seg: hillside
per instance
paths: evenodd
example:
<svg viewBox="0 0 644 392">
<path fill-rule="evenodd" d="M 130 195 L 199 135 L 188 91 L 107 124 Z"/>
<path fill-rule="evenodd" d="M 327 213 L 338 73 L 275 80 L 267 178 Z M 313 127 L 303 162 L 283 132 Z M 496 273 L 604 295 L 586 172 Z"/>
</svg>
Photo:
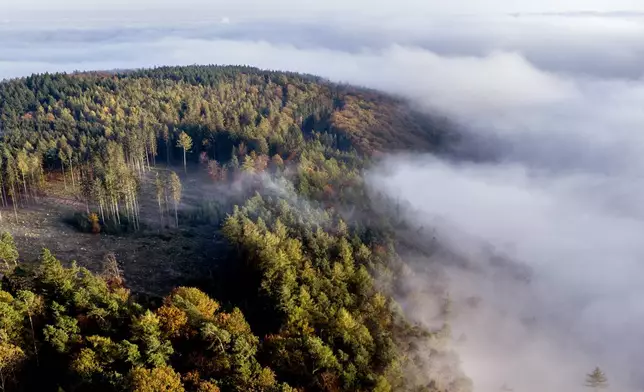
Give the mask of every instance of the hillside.
<svg viewBox="0 0 644 392">
<path fill-rule="evenodd" d="M 398 255 L 394 226 L 400 223 L 386 212 L 373 210 L 361 174 L 380 153 L 401 150 L 441 151 L 454 137 L 443 120 L 415 112 L 403 100 L 370 90 L 330 83 L 314 76 L 266 71 L 245 67 L 190 66 L 126 72 L 38 75 L 0 83 L 0 226 L 7 231 L 0 242 L 3 281 L 0 296 L 0 376 L 3 390 L 135 391 L 469 391 L 470 386 L 447 347 L 450 337 L 448 301 L 445 305 L 443 324 L 431 332 L 409 322 L 393 297 L 404 263 Z"/>
</svg>

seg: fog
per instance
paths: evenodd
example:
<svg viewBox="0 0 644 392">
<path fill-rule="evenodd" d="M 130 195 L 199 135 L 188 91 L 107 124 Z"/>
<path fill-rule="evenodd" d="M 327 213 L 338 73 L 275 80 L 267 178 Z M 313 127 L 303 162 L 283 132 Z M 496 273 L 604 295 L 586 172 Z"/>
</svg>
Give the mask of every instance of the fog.
<svg viewBox="0 0 644 392">
<path fill-rule="evenodd" d="M 312 73 L 338 81 L 364 85 L 405 96 L 419 109 L 449 116 L 464 133 L 461 156 L 477 156 L 477 161 L 446 161 L 430 156 L 388 156 L 366 176 L 371 190 L 392 196 L 410 205 L 409 221 L 432 229 L 439 242 L 469 263 L 469 267 L 453 265 L 439 256 L 407 255 L 417 274 L 408 283 L 419 290 L 445 275 L 455 306 L 454 345 L 477 392 L 494 392 L 505 386 L 518 392 L 584 391 L 584 376 L 596 365 L 606 370 L 612 390 L 627 392 L 643 389 L 641 344 L 644 332 L 644 290 L 638 282 L 643 273 L 644 234 L 644 153 L 644 5 L 634 1 L 517 1 L 391 2 L 379 7 L 360 1 L 326 2 L 267 2 L 247 1 L 234 5 L 186 0 L 180 10 L 174 1 L 155 2 L 155 10 L 141 12 L 152 2 L 115 2 L 108 11 L 92 2 L 32 0 L 18 3 L 0 1 L 0 78 L 20 77 L 33 72 L 150 67 L 159 65 L 204 63 L 239 64 Z M 421 322 L 431 323 L 434 311 L 430 294 L 418 303 L 399 298 Z M 509 273 L 515 263 L 530 270 L 529 283 Z M 500 266 L 491 260 L 490 251 L 511 261 Z M 48 12 L 25 12 L 34 7 Z M 472 296 L 481 298 L 473 307 Z"/>
<path fill-rule="evenodd" d="M 408 95 L 420 106 L 445 113 L 462 124 L 465 137 L 462 151 L 477 156 L 476 162 L 441 161 L 432 156 L 396 156 L 387 158 L 368 176 L 373 192 L 382 192 L 411 206 L 407 218 L 423 227 L 434 228 L 431 237 L 470 263 L 468 267 L 449 263 L 441 253 L 431 257 L 409 254 L 408 259 L 417 269 L 412 283 L 420 292 L 435 279 L 446 279 L 455 307 L 454 333 L 455 347 L 478 392 L 506 391 L 584 391 L 585 374 L 598 365 L 606 371 L 613 391 L 639 391 L 643 388 L 640 364 L 644 356 L 640 346 L 644 336 L 644 292 L 638 279 L 644 272 L 644 244 L 641 240 L 644 224 L 642 173 L 644 168 L 642 126 L 644 122 L 644 79 L 621 76 L 622 59 L 614 57 L 614 75 L 607 69 L 591 76 L 580 63 L 575 74 L 571 69 L 549 69 L 531 62 L 523 52 L 494 51 L 482 56 L 443 57 L 421 51 L 408 53 L 406 84 L 381 86 Z M 411 315 L 430 326 L 434 311 L 431 294 L 407 304 Z M 519 279 L 512 272 L 514 264 L 528 269 L 530 280 Z M 511 260 L 499 266 L 490 255 Z M 472 297 L 478 298 L 476 307 L 472 305 Z M 423 245 L 430 237 L 418 241 Z"/>
</svg>

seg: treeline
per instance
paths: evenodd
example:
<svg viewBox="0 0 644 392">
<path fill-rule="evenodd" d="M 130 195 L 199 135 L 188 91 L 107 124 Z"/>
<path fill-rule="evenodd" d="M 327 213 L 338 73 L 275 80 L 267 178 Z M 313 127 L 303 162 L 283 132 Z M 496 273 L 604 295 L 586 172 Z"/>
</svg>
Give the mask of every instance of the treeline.
<svg viewBox="0 0 644 392">
<path fill-rule="evenodd" d="M 216 175 L 222 177 L 239 170 L 263 170 L 271 161 L 275 167 L 297 160 L 310 141 L 316 141 L 328 149 L 357 158 L 356 150 L 366 153 L 389 148 L 404 147 L 431 148 L 443 134 L 435 120 L 409 112 L 400 101 L 370 91 L 335 85 L 314 77 L 265 71 L 244 67 L 195 66 L 154 69 L 114 75 L 93 73 L 83 74 L 44 74 L 0 83 L 0 190 L 2 206 L 13 205 L 14 211 L 36 199 L 42 190 L 45 173 L 59 172 L 69 191 L 93 209 L 100 209 L 113 220 L 120 220 L 121 209 L 136 221 L 138 203 L 136 193 L 142 174 L 159 160 L 168 163 L 182 161 L 184 165 L 205 159 L 223 170 Z"/>
<path fill-rule="evenodd" d="M 0 249 L 4 277 L 0 294 L 0 378 L 3 390 L 116 391 L 123 390 L 146 391 L 395 391 L 468 392 L 472 386 L 456 367 L 448 367 L 446 345 L 450 337 L 448 303 L 445 303 L 445 326 L 432 332 L 409 323 L 393 300 L 377 288 L 372 273 L 391 274 L 390 260 L 396 259 L 393 243 L 367 241 L 367 230 L 351 228 L 333 212 L 257 195 L 235 209 L 222 227 L 238 261 L 236 278 L 232 274 L 222 303 L 195 288 L 178 287 L 158 304 L 138 304 L 126 288 L 114 257 L 107 257 L 102 275 L 95 275 L 77 265 L 66 268 L 46 249 L 37 267 L 20 263 L 12 238 L 3 234 Z"/>
<path fill-rule="evenodd" d="M 378 151 L 400 148 L 436 149 L 446 139 L 439 121 L 410 112 L 401 101 L 370 91 L 335 85 L 311 76 L 264 71 L 245 67 L 169 67 L 118 74 L 41 75 L 0 83 L 0 186 L 3 206 L 12 206 L 14 213 L 45 195 L 46 179 L 60 180 L 72 195 L 85 203 L 92 231 L 97 233 L 106 222 L 140 227 L 142 186 L 151 177 L 161 226 L 180 226 L 179 205 L 185 193 L 179 175 L 171 170 L 156 170 L 155 177 L 145 174 L 162 164 L 181 164 L 184 170 L 206 170 L 212 181 L 228 184 L 240 177 L 260 180 L 245 192 L 256 195 L 238 203 L 220 225 L 231 249 L 227 270 L 212 278 L 215 287 L 203 287 L 213 298 L 196 288 L 177 288 L 158 303 L 140 303 L 127 290 L 114 258 L 107 259 L 105 271 L 98 276 L 76 265 L 65 267 L 45 250 L 37 267 L 20 261 L 12 239 L 6 234 L 0 243 L 0 264 L 3 276 L 0 298 L 0 378 L 2 390 L 115 391 L 398 391 L 469 392 L 471 388 L 446 346 L 450 334 L 449 303 L 445 302 L 443 327 L 431 332 L 409 322 L 391 296 L 403 264 L 396 252 L 397 242 L 390 218 L 372 211 L 360 174 Z M 261 189 L 267 183 L 279 184 L 281 194 Z M 342 219 L 346 215 L 360 218 L 349 225 Z"/>
<path fill-rule="evenodd" d="M 4 391 L 126 391 L 156 392 L 161 391 L 293 391 L 291 387 L 278 381 L 272 369 L 259 365 L 258 356 L 260 342 L 238 309 L 223 310 L 218 303 L 196 288 L 179 287 L 165 297 L 161 306 L 149 310 L 136 302 L 124 286 L 115 259 L 107 258 L 103 275 L 95 275 L 78 266 L 65 267 L 46 249 L 36 269 L 17 267 L 6 269 L 0 299 L 0 389 Z M 0 258 L 6 257 L 0 249 Z"/>
</svg>

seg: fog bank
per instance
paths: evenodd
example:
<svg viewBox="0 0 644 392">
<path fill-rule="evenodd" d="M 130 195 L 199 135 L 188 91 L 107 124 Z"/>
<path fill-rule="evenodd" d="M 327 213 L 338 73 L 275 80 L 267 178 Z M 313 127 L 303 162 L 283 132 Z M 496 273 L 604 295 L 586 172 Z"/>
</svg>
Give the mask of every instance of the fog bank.
<svg viewBox="0 0 644 392">
<path fill-rule="evenodd" d="M 200 63 L 245 64 L 266 68 L 305 72 L 403 95 L 419 109 L 446 114 L 464 130 L 463 155 L 482 157 L 482 162 L 446 162 L 430 156 L 389 156 L 367 175 L 371 190 L 397 198 L 413 207 L 407 219 L 435 231 L 437 240 L 471 264 L 467 269 L 434 256 L 406 255 L 418 272 L 407 284 L 420 289 L 446 277 L 455 308 L 454 344 L 478 392 L 513 391 L 583 391 L 584 375 L 598 365 L 606 370 L 613 391 L 629 392 L 642 389 L 640 341 L 644 332 L 644 290 L 638 285 L 644 253 L 644 181 L 644 132 L 644 28 L 643 5 L 632 1 L 587 1 L 509 2 L 501 0 L 391 3 L 381 8 L 359 1 L 303 4 L 247 1 L 232 5 L 191 0 L 179 7 L 175 1 L 155 2 L 155 10 L 146 10 L 151 2 L 115 2 L 107 12 L 93 2 L 29 0 L 16 6 L 0 0 L 0 79 L 42 72 L 129 68 Z M 430 324 L 434 311 L 429 294 L 420 303 L 400 298 L 420 321 Z M 516 279 L 505 264 L 494 263 L 493 253 L 528 268 L 531 280 Z M 45 12 L 25 12 L 32 7 L 42 8 Z"/>
</svg>

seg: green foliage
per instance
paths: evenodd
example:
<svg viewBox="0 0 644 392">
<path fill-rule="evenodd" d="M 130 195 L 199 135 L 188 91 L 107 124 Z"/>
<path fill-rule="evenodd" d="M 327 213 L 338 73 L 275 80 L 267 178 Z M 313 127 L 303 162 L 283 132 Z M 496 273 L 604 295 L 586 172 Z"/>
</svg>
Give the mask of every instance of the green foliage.
<svg viewBox="0 0 644 392">
<path fill-rule="evenodd" d="M 607 378 L 602 370 L 597 366 L 593 371 L 586 376 L 586 380 L 585 384 L 586 386 L 595 390 L 605 389 L 608 388 L 608 382 Z"/>
<path fill-rule="evenodd" d="M 447 357 L 442 344 L 449 338 L 449 327 L 430 332 L 408 323 L 386 291 L 375 286 L 374 273 L 395 279 L 395 241 L 388 218 L 372 212 L 361 174 L 378 151 L 406 147 L 431 149 L 448 139 L 436 121 L 404 109 L 401 101 L 370 91 L 335 85 L 312 76 L 264 71 L 246 67 L 193 67 L 160 68 L 120 74 L 39 75 L 0 83 L 0 203 L 13 208 L 35 202 L 44 190 L 44 169 L 60 174 L 69 195 L 85 201 L 86 213 L 76 214 L 75 223 L 83 232 L 121 233 L 142 228 L 140 193 L 158 154 L 170 165 L 180 155 L 186 172 L 189 160 L 199 158 L 213 182 L 225 186 L 230 182 L 245 181 L 243 194 L 233 207 L 206 200 L 203 208 L 180 216 L 220 226 L 231 247 L 230 276 L 221 272 L 217 301 L 197 287 L 177 287 L 159 303 L 137 304 L 119 277 L 97 276 L 73 263 L 64 265 L 45 249 L 36 270 L 16 266 L 19 255 L 9 234 L 0 237 L 0 258 L 7 271 L 0 296 L 0 369 L 6 377 L 7 390 L 125 391 L 375 391 L 412 390 L 439 385 L 442 392 L 468 391 L 471 387 L 459 373 L 443 384 L 435 374 L 421 374 L 411 381 L 405 376 L 411 362 L 422 370 L 425 346 L 430 359 Z M 184 189 L 177 173 L 157 167 L 154 188 L 162 227 L 172 207 L 177 228 Z M 348 206 L 366 220 L 348 225 L 337 212 Z M 28 377 L 28 371 L 44 373 L 43 377 Z"/>
<path fill-rule="evenodd" d="M 170 342 L 161 338 L 161 334 L 159 318 L 155 314 L 148 310 L 146 313 L 135 320 L 132 325 L 132 340 L 139 343 L 143 348 L 143 352 L 146 364 L 156 367 L 164 366 L 170 356 L 174 351 Z"/>
<path fill-rule="evenodd" d="M 138 191 L 144 174 L 160 154 L 170 163 L 181 153 L 186 171 L 189 150 L 192 158 L 204 155 L 234 171 L 243 164 L 244 171 L 260 171 L 273 155 L 275 169 L 301 155 L 313 150 L 339 162 L 356 159 L 355 148 L 366 154 L 388 149 L 411 148 L 433 149 L 450 138 L 446 125 L 435 119 L 409 111 L 401 101 L 372 91 L 335 85 L 311 76 L 264 71 L 246 67 L 170 67 L 113 75 L 95 73 L 34 75 L 26 78 L 0 82 L 0 192 L 2 205 L 12 204 L 17 218 L 17 206 L 37 201 L 37 195 L 43 191 L 45 167 L 60 172 L 69 194 L 80 198 L 100 215 L 103 222 L 110 220 L 119 223 L 125 215 L 133 227 L 138 227 L 139 213 Z M 305 191 L 309 185 L 302 179 L 300 186 Z M 337 184 L 330 184 L 330 191 L 337 192 Z M 317 173 L 313 181 L 324 181 Z"/>
<path fill-rule="evenodd" d="M 339 230 L 325 230 L 321 228 L 332 223 L 327 219 L 302 221 L 297 218 L 298 212 L 291 207 L 280 203 L 274 204 L 256 197 L 228 218 L 223 230 L 229 239 L 240 246 L 245 256 L 253 262 L 253 267 L 261 276 L 261 296 L 271 305 L 271 311 L 281 319 L 277 331 L 265 341 L 265 353 L 279 374 L 300 387 L 322 389 L 327 383 L 337 384 L 346 389 L 375 389 L 379 374 L 391 366 L 395 357 L 393 336 L 391 327 L 395 319 L 384 298 L 377 291 L 364 266 L 357 265 L 352 247 L 345 237 L 348 233 L 346 225 L 342 221 L 338 225 Z M 285 226 L 283 222 L 298 225 L 294 227 Z"/>
<path fill-rule="evenodd" d="M 0 260 L 4 263 L 6 268 L 8 269 L 12 266 L 16 266 L 19 255 L 18 251 L 15 244 L 14 240 L 10 233 L 4 231 L 0 236 Z"/>
<path fill-rule="evenodd" d="M 130 380 L 131 390 L 137 392 L 156 392 L 160 391 L 173 392 L 182 392 L 185 390 L 181 382 L 180 375 L 171 368 L 166 366 L 164 366 L 151 369 L 151 370 L 139 367 L 132 370 L 130 374 Z"/>
</svg>

